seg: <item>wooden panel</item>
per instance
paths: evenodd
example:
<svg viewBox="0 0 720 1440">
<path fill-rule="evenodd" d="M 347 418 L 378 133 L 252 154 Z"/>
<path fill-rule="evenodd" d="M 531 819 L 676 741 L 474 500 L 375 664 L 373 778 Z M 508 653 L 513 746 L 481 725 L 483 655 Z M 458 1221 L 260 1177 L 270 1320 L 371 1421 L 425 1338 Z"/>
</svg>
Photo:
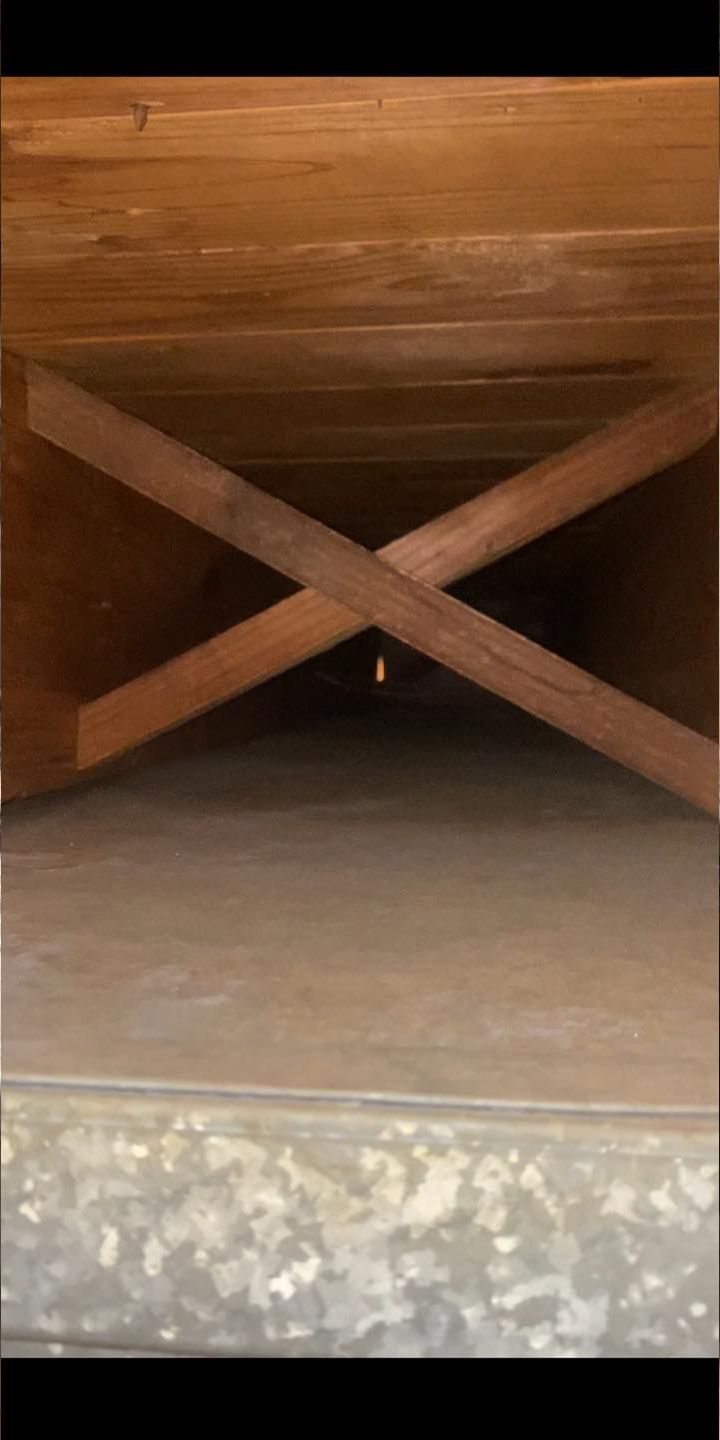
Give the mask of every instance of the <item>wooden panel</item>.
<svg viewBox="0 0 720 1440">
<path fill-rule="evenodd" d="M 29 425 L 40 434 L 72 450 L 101 469 L 304 584 L 310 585 L 423 653 L 707 809 L 716 804 L 716 753 L 714 745 L 614 690 L 511 631 L 286 506 L 129 416 L 32 365 L 27 368 Z M 581 450 L 580 464 L 594 472 L 593 495 L 617 491 L 619 476 L 627 471 L 637 479 L 639 449 L 644 473 L 695 447 L 718 415 L 713 391 L 707 391 L 647 409 L 631 422 L 620 422 Z M 510 505 L 500 541 L 491 529 L 488 545 L 507 548 L 507 529 L 527 526 L 534 512 L 542 515 L 542 529 L 550 528 L 558 505 L 555 495 L 578 464 L 577 456 L 548 469 L 545 486 L 530 481 L 530 503 Z M 467 544 L 464 516 L 451 558 L 454 565 Z M 581 509 L 588 503 L 583 486 Z M 601 456 L 611 474 L 603 474 Z"/>
<path fill-rule="evenodd" d="M 359 459 L 376 464 L 527 457 L 551 452 L 572 435 L 551 426 L 567 419 L 582 433 L 619 411 L 599 394 L 574 389 L 583 376 L 644 381 L 713 376 L 717 358 L 715 148 L 717 88 L 710 78 L 386 77 L 114 78 L 89 81 L 32 79 L 13 83 L 5 111 L 5 333 L 19 351 L 43 360 L 131 410 L 139 394 L 146 419 L 229 465 L 318 462 L 318 490 L 326 494 L 330 464 Z M 548 392 L 498 393 L 481 416 L 470 396 L 435 396 L 440 387 L 525 377 L 555 383 Z M 304 420 L 297 408 L 237 411 L 232 397 L 250 392 L 302 393 Z M 306 396 L 313 389 L 349 392 L 335 411 Z M 130 112 L 142 89 L 151 113 L 139 131 Z M 180 391 L 177 402 L 152 398 L 157 391 Z M 364 391 L 388 392 L 375 410 Z M 626 411 L 649 396 L 628 391 Z M 566 405 L 559 407 L 560 380 L 568 380 Z M 373 533 L 389 532 L 379 510 Z"/>
<path fill-rule="evenodd" d="M 9 336 L 28 339 L 176 335 L 191 331 L 223 333 L 245 328 L 267 330 L 497 320 L 551 319 L 570 311 L 579 318 L 662 314 L 712 316 L 717 312 L 717 249 L 712 229 L 632 234 L 554 235 L 380 243 L 234 249 L 199 253 L 191 248 L 155 256 L 89 241 L 85 251 L 57 256 L 45 254 L 42 231 L 23 223 L 18 231 L 5 227 L 4 325 Z"/>
<path fill-rule="evenodd" d="M 542 456 L 557 450 L 590 433 L 596 426 L 594 421 L 568 419 L 536 424 L 530 421 L 504 425 L 397 425 L 346 427 L 288 432 L 281 428 L 258 443 L 252 436 L 246 437 L 239 410 L 237 429 L 196 431 L 190 424 L 179 427 L 179 439 L 231 468 L 307 468 L 309 464 L 336 466 L 346 460 L 409 462 L 418 461 L 472 461 L 478 459 L 485 463 Z M 199 437 L 203 441 L 199 447 L 195 443 Z"/>
<path fill-rule="evenodd" d="M 377 387 L 357 390 L 332 389 L 289 392 L 229 390 L 225 391 L 106 391 L 96 382 L 92 390 L 111 403 L 173 435 L 184 425 L 201 430 L 201 411 L 206 411 L 208 430 L 231 429 L 241 423 L 242 434 L 261 444 L 282 425 L 298 434 L 306 429 L 315 431 L 352 429 L 359 426 L 488 424 L 499 425 L 515 422 L 556 422 L 572 418 L 600 425 L 677 388 L 677 381 L 669 376 L 580 375 L 541 379 L 492 379 L 445 385 Z"/>
<path fill-rule="evenodd" d="M 354 241 L 503 235 L 713 225 L 716 213 L 717 85 L 714 79 L 626 82 L 610 87 L 582 86 L 552 91 L 388 99 L 359 104 L 287 109 L 178 113 L 152 112 L 142 132 L 127 117 L 10 123 L 5 127 L 4 218 L 10 254 L 14 222 L 55 237 L 60 253 L 67 254 L 70 236 L 81 248 L 105 243 L 146 253 L 260 245 L 296 245 Z"/>
<path fill-rule="evenodd" d="M 3 356 L 3 799 L 65 783 L 76 775 L 77 701 L 128 679 L 213 634 L 233 616 L 237 619 L 293 588 L 285 580 L 28 432 L 24 427 L 24 396 L 21 381 L 9 358 Z M 237 731 L 243 733 L 243 716 L 235 715 Z M 264 701 L 268 724 L 271 705 Z"/>
<path fill-rule="evenodd" d="M 174 114 L 186 111 L 261 109 L 357 103 L 391 98 L 515 92 L 533 90 L 562 91 L 575 86 L 616 89 L 626 81 L 609 77 L 397 77 L 326 76 L 212 77 L 163 76 L 159 77 L 86 76 L 80 77 L 5 77 L 1 104 L 4 124 L 52 119 L 124 117 L 137 102 Z M 650 79 L 646 84 L 659 83 Z"/>
<path fill-rule="evenodd" d="M 713 377 L 717 369 L 718 320 L 656 316 L 623 321 L 563 320 L 548 322 L 503 322 L 299 331 L 187 337 L 181 340 L 138 340 L 32 344 L 12 343 L 15 350 L 44 362 L 91 390 L 138 392 L 177 389 L 183 391 L 304 391 L 310 388 L 350 389 L 483 381 L 489 377 L 513 379 L 572 379 L 578 375 Z"/>
<path fill-rule="evenodd" d="M 389 446 L 398 469 L 386 465 L 381 474 L 390 484 L 390 491 L 376 491 L 381 506 L 404 500 L 407 479 L 410 484 L 420 475 L 412 461 L 434 462 L 440 486 L 449 475 L 441 460 L 457 454 L 483 457 L 482 474 L 493 468 L 500 479 L 504 461 L 489 458 L 512 449 L 521 469 L 523 456 L 557 449 L 566 435 L 589 433 L 602 424 L 672 390 L 677 382 L 666 378 L 577 377 L 573 380 L 496 381 L 440 386 L 289 392 L 112 392 L 105 394 L 94 385 L 95 393 L 198 450 L 220 460 L 246 456 L 293 458 L 294 466 L 274 466 L 284 498 L 313 499 L 313 487 L 317 482 L 318 500 L 327 503 L 333 489 L 342 508 L 348 487 L 364 489 L 375 467 L 347 466 L 347 482 L 341 457 L 387 455 Z M 254 471 L 265 489 L 274 489 L 263 478 L 264 466 Z M 322 465 L 297 464 L 304 457 L 316 457 Z M 293 468 L 303 473 L 299 482 L 291 478 Z M 331 480 L 331 470 L 336 470 L 336 485 Z"/>
<path fill-rule="evenodd" d="M 525 457 L 549 454 L 612 419 L 672 390 L 677 381 L 666 379 L 619 380 L 612 376 L 590 379 L 580 376 L 573 382 L 488 382 L 426 387 L 413 386 L 360 390 L 308 390 L 304 392 L 168 393 L 113 392 L 103 398 L 220 462 L 252 472 L 266 490 L 275 490 L 263 477 L 267 464 L 278 477 L 279 493 L 289 500 L 296 494 L 301 509 L 317 500 L 328 517 L 327 502 L 337 476 L 338 514 L 344 509 L 343 462 L 358 456 L 377 463 L 392 487 L 385 492 L 365 484 L 374 468 L 348 468 L 348 484 L 359 484 L 367 498 L 372 490 L 380 504 L 379 521 L 386 506 L 405 500 L 404 468 L 415 479 L 414 461 L 470 461 L 477 455 L 484 467 L 500 474 L 506 455 L 521 468 Z M 439 463 L 434 469 L 442 488 L 447 474 Z M 273 465 L 274 458 L 291 460 L 293 465 Z M 401 462 L 395 472 L 382 461 Z M 291 480 L 294 468 L 301 469 L 300 481 Z"/>
<path fill-rule="evenodd" d="M 717 438 L 700 452 L 656 479 L 653 484 L 614 503 L 614 525 L 599 532 L 588 554 L 578 604 L 582 623 L 577 655 L 598 675 L 704 734 L 718 736 L 718 453 Z"/>
</svg>

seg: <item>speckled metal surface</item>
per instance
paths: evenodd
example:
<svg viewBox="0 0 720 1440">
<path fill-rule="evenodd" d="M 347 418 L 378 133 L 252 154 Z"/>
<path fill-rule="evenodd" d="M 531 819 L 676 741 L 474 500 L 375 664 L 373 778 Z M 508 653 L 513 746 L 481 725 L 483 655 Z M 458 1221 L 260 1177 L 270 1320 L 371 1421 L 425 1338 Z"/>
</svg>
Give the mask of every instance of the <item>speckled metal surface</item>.
<svg viewBox="0 0 720 1440">
<path fill-rule="evenodd" d="M 186 1354 L 369 1358 L 484 1358 L 701 1357 L 717 1353 L 717 1154 L 714 1128 L 701 1120 L 672 1121 L 456 1109 L 440 1106 L 359 1105 L 244 1097 L 230 1098 L 8 1086 L 3 1100 L 4 1330 L 8 1338 L 60 1346 Z"/>
<path fill-rule="evenodd" d="M 2 1359 L 41 1358 L 94 1358 L 107 1359 L 122 1358 L 135 1359 L 146 1358 L 150 1359 L 197 1358 L 193 1356 L 178 1356 L 162 1351 L 143 1351 L 128 1349 L 120 1350 L 101 1347 L 65 1344 L 61 1342 L 48 1342 L 29 1340 L 4 1340 L 2 1344 Z"/>
</svg>

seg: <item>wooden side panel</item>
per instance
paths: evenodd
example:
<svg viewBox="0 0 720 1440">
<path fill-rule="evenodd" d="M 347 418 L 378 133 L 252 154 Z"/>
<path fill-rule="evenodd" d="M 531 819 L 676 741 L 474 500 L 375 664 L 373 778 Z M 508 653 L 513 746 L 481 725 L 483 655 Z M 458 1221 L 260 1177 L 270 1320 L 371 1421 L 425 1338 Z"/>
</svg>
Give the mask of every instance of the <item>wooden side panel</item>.
<svg viewBox="0 0 720 1440">
<path fill-rule="evenodd" d="M 3 571 L 2 601 L 3 721 L 3 799 L 53 788 L 76 777 L 77 704 L 141 673 L 293 590 L 288 581 L 27 431 L 24 424 L 25 398 L 21 372 L 7 358 L 3 362 Z M 251 734 L 281 715 L 282 694 L 276 690 L 217 720 L 208 719 L 184 737 L 162 742 L 152 752 L 158 758 L 183 746 L 206 742 L 230 723 L 233 733 L 243 733 L 245 714 Z"/>
<path fill-rule="evenodd" d="M 588 564 L 582 601 L 579 659 L 591 672 L 712 739 L 718 735 L 718 447 L 716 438 L 693 456 L 656 477 L 651 484 L 612 502 L 615 512 L 612 526 L 603 528 Z"/>
</svg>

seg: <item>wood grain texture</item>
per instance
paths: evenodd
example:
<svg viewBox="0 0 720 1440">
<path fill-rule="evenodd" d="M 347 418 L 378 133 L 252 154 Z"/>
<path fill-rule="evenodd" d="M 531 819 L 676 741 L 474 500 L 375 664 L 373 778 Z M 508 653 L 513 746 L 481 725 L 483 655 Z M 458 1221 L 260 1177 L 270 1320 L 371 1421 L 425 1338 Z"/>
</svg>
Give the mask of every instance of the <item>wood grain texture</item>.
<svg viewBox="0 0 720 1440">
<path fill-rule="evenodd" d="M 281 247 L 254 246 L 200 249 L 180 244 L 171 252 L 149 255 L 101 237 L 74 253 L 48 256 L 42 243 L 44 230 L 22 224 L 17 231 L 6 225 L 3 323 L 9 337 L 35 341 L 62 338 L 180 335 L 192 331 L 220 333 L 244 329 L 267 330 L 504 320 L 551 320 L 569 310 L 579 318 L 666 314 L 713 317 L 717 312 L 717 256 L 713 230 L 667 230 L 587 235 L 557 234 Z"/>
<path fill-rule="evenodd" d="M 212 415 L 200 433 L 193 427 L 191 411 L 176 438 L 232 469 L 271 467 L 273 471 L 300 467 L 306 472 L 311 464 L 319 468 L 328 465 L 338 472 L 344 462 L 360 460 L 364 463 L 398 462 L 406 467 L 414 462 L 477 462 L 487 466 L 515 458 L 538 458 L 562 448 L 598 428 L 590 419 L 568 417 L 555 421 L 536 422 L 519 420 L 503 425 L 469 423 L 397 425 L 390 424 L 289 430 L 280 424 L 274 432 L 261 436 L 245 435 L 241 421 L 242 407 L 237 408 L 235 426 L 211 428 Z"/>
<path fill-rule="evenodd" d="M 373 555 L 129 416 L 31 364 L 27 369 L 29 425 L 33 430 L 130 486 L 304 584 L 308 584 L 423 653 L 708 809 L 716 805 L 715 746 L 591 677 L 378 556 Z M 716 400 L 711 390 L 645 411 L 639 421 L 621 422 L 586 447 L 580 462 L 603 475 L 596 448 L 610 445 L 611 493 L 616 493 L 622 465 L 637 475 L 639 449 L 644 454 L 644 473 L 696 448 L 716 422 Z M 526 530 L 534 509 L 542 530 L 553 527 L 554 473 L 547 498 L 536 479 L 528 503 L 512 512 L 500 542 L 491 527 L 488 542 L 501 554 L 513 524 Z M 464 543 L 460 534 L 452 563 L 456 564 Z M 586 494 L 579 508 L 587 508 Z M 447 521 L 457 526 L 457 515 Z"/>
<path fill-rule="evenodd" d="M 26 344 L 14 340 L 12 349 L 48 365 L 87 388 L 141 394 L 157 390 L 296 392 L 311 389 L 363 389 L 484 382 L 489 379 L 572 380 L 579 376 L 714 378 L 717 372 L 718 326 L 717 318 L 638 317 L 621 321 L 565 318 L 549 322 L 494 322 L 247 333 L 211 336 L 196 333 L 180 339 L 134 340 Z"/>
<path fill-rule="evenodd" d="M 18 352 L 50 364 L 106 398 L 141 396 L 144 418 L 226 465 L 363 461 L 373 464 L 541 456 L 572 438 L 543 426 L 610 419 L 598 400 L 587 414 L 574 383 L 585 376 L 633 380 L 714 378 L 718 349 L 715 251 L 717 87 L 712 79 L 640 77 L 120 77 L 79 79 L 13 81 L 3 100 L 5 340 Z M 436 406 L 433 390 L 455 385 L 568 379 L 564 409 L 536 389 L 518 409 L 480 417 L 470 408 Z M 205 404 L 209 392 L 305 395 L 316 390 L 348 393 L 344 413 L 305 422 L 268 413 L 265 426 L 227 404 Z M 414 408 L 372 413 L 363 394 L 415 389 Z M 137 131 L 132 106 L 148 108 L 147 125 Z M 150 398 L 162 391 L 178 392 L 174 419 L 170 401 Z M 516 435 L 485 428 L 519 421 Z M 650 396 L 628 394 L 627 408 Z"/>
<path fill-rule="evenodd" d="M 290 591 L 291 583 L 27 431 L 22 369 L 3 354 L 3 413 L 2 800 L 70 783 L 76 777 L 77 705 L 103 688 L 117 686 L 208 637 Z M 278 694 L 248 708 L 240 705 L 233 718 L 232 733 L 242 735 L 271 727 L 285 712 Z M 171 752 L 211 740 L 222 732 L 222 719 L 208 717 L 194 734 L 175 738 Z M 159 740 L 156 759 L 167 753 L 165 742 Z M 299 709 L 300 701 L 294 685 L 292 704 Z M 304 677 L 310 699 L 312 687 Z"/>
<path fill-rule="evenodd" d="M 146 252 L 256 245 L 281 245 L 606 230 L 713 224 L 716 201 L 717 84 L 712 78 L 682 82 L 630 82 L 613 87 L 581 86 L 503 94 L 412 96 L 363 103 L 253 110 L 150 112 L 147 126 L 139 133 L 131 117 L 9 123 L 5 128 L 5 223 L 11 229 L 17 220 L 56 239 L 64 254 L 71 236 L 105 236 L 122 246 Z"/>
<path fill-rule="evenodd" d="M 411 395 L 412 404 L 398 404 L 399 420 L 383 419 L 378 423 L 370 419 L 370 406 L 359 404 L 364 417 L 352 424 L 350 407 L 344 407 L 348 423 L 335 423 L 332 410 L 342 422 L 341 406 L 326 407 L 313 395 L 304 417 L 300 406 L 281 398 L 275 403 L 247 404 L 242 395 L 206 399 L 195 394 L 175 398 L 129 395 L 126 410 L 230 468 L 300 467 L 307 476 L 315 465 L 321 490 L 328 482 L 323 467 L 335 468 L 341 486 L 342 467 L 348 462 L 396 463 L 400 470 L 421 462 L 481 462 L 491 469 L 495 463 L 525 457 L 539 457 L 564 446 L 596 429 L 600 421 L 629 407 L 621 404 L 621 394 L 600 406 L 609 413 L 596 417 L 581 410 L 551 418 L 532 418 L 532 411 L 517 404 L 514 417 L 508 404 L 508 419 L 497 422 L 483 417 L 483 405 L 473 406 L 471 397 L 459 397 L 463 403 L 449 406 L 438 396 L 436 410 L 423 404 L 423 391 Z M 667 392 L 673 382 L 661 382 L 649 388 L 654 395 Z M 439 417 L 453 411 L 466 417 L 456 420 Z"/>
<path fill-rule="evenodd" d="M 383 523 L 389 510 L 411 501 L 414 481 L 436 476 L 441 510 L 444 483 L 466 467 L 471 488 L 457 498 L 471 498 L 473 475 L 511 473 L 522 468 L 522 456 L 539 457 L 678 387 L 671 378 L 578 377 L 570 379 L 484 381 L 453 385 L 272 392 L 121 391 L 105 394 L 94 385 L 94 393 L 231 468 L 237 463 L 249 477 L 302 508 L 322 506 L 317 518 L 331 519 L 333 500 L 342 516 L 348 501 L 372 506 L 365 516 Z M 262 478 L 268 466 L 272 480 Z M 397 531 L 413 528 L 412 520 Z M 340 519 L 333 528 L 345 529 Z"/>
<path fill-rule="evenodd" d="M 402 385 L 356 389 L 321 389 L 287 392 L 234 389 L 201 391 L 145 390 L 104 391 L 97 380 L 91 391 L 118 407 L 179 438 L 181 427 L 200 429 L 200 410 L 206 410 L 208 432 L 229 429 L 241 419 L 242 431 L 256 445 L 263 444 L 282 425 L 296 434 L 343 431 L 368 426 L 414 427 L 420 424 L 446 426 L 474 424 L 507 425 L 518 421 L 538 424 L 573 419 L 600 424 L 671 392 L 678 384 L 671 376 L 581 374 L 541 378 L 493 378 L 442 385 Z"/>
<path fill-rule="evenodd" d="M 574 87 L 616 89 L 629 82 L 611 77 L 415 77 L 307 76 L 157 77 L 6 77 L 3 84 L 2 113 L 4 125 L 50 120 L 93 119 L 109 117 L 126 118 L 133 105 L 139 103 L 170 113 L 319 106 L 341 103 L 347 106 L 384 99 L 447 95 L 566 90 Z M 668 84 L 667 80 L 645 79 L 645 87 Z"/>
<path fill-rule="evenodd" d="M 252 480 L 262 489 L 373 549 L 384 547 L 580 436 L 681 384 L 716 383 L 718 338 L 715 260 L 718 93 L 714 77 L 32 77 L 4 82 L 2 95 L 4 322 L 6 343 Z M 133 557 L 173 543 L 171 517 L 52 450 L 46 442 L 20 435 L 24 479 L 13 479 L 20 548 L 35 534 L 40 605 L 26 564 L 28 653 L 37 657 L 19 692 L 12 679 L 22 646 L 12 649 L 5 715 L 15 706 L 30 766 L 39 764 L 41 704 L 27 697 L 47 692 L 58 735 L 42 720 L 47 751 L 68 749 L 64 707 L 110 689 L 179 654 L 183 626 L 202 641 L 272 601 L 267 572 L 211 536 L 187 538 L 190 588 L 181 602 L 166 556 L 142 573 L 148 615 L 165 614 L 152 660 L 111 615 L 133 615 Z M 665 635 L 675 680 L 659 684 L 659 638 L 652 666 L 639 655 L 634 694 L 683 718 L 708 691 L 707 602 L 694 583 L 674 607 L 678 625 L 652 597 L 658 637 Z M 558 544 L 504 561 L 472 598 L 482 609 L 493 585 L 494 613 L 523 629 L 521 597 L 537 585 L 538 602 L 562 605 L 564 577 L 576 573 L 566 608 L 578 606 L 585 540 L 559 535 Z M 618 586 L 597 584 L 588 600 L 599 675 L 612 682 L 611 643 L 627 672 L 633 656 L 614 597 L 626 594 L 633 636 L 642 638 L 641 529 L 636 558 L 608 533 L 606 558 Z M 72 565 L 87 567 L 93 600 L 118 607 L 71 621 L 78 642 L 63 633 L 56 600 L 77 585 Z M 87 632 L 89 661 L 68 690 L 53 677 Z M 670 530 L 657 539 L 668 598 L 687 560 L 672 571 Z M 702 671 L 693 677 L 679 652 L 681 615 Z M 42 552 L 57 527 L 62 567 Z M 83 534 L 82 506 L 91 495 L 93 520 Z M 137 509 L 112 532 L 118 505 Z M 104 547 L 111 546 L 107 585 L 99 573 Z M 229 658 L 216 683 L 228 684 L 237 658 Z M 148 108 L 142 130 L 132 116 L 138 103 Z M 603 605 L 608 607 L 608 642 L 601 639 Z"/>
</svg>

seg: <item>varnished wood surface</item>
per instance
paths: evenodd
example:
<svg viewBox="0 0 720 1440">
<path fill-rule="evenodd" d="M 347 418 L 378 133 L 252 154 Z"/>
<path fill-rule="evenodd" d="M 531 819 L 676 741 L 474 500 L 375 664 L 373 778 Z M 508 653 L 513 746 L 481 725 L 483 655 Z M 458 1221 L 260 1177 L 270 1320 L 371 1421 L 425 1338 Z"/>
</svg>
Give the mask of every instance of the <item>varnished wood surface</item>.
<svg viewBox="0 0 720 1440">
<path fill-rule="evenodd" d="M 648 401 L 672 392 L 678 385 L 671 377 L 620 379 L 611 375 L 592 378 L 471 382 L 452 385 L 290 392 L 208 392 L 200 398 L 194 393 L 112 391 L 102 397 L 226 465 L 301 466 L 307 473 L 313 467 L 308 499 L 314 486 L 323 489 L 323 467 L 330 466 L 330 481 L 341 499 L 344 490 L 338 469 L 345 461 L 369 460 L 368 476 L 377 465 L 390 460 L 406 469 L 415 462 L 472 460 L 482 451 L 481 465 L 491 466 L 493 461 L 549 453 Z M 403 503 L 405 483 L 399 470 L 389 500 Z"/>
<path fill-rule="evenodd" d="M 3 87 L 3 119 L 7 123 L 110 117 L 125 118 L 135 104 L 144 103 L 150 111 L 159 109 L 171 114 L 187 111 L 265 109 L 324 105 L 341 101 L 347 106 L 381 99 L 473 94 L 500 94 L 533 91 L 557 92 L 578 86 L 608 89 L 624 83 L 612 77 L 473 77 L 352 76 L 148 77 L 82 77 L 7 77 Z"/>
<path fill-rule="evenodd" d="M 55 341 L 27 346 L 15 339 L 11 348 L 43 362 L 92 389 L 139 392 L 180 391 L 189 405 L 188 392 L 197 391 L 199 398 L 214 390 L 295 391 L 450 385 L 490 379 L 573 382 L 579 378 L 620 378 L 713 376 L 717 368 L 717 318 L 714 314 L 690 319 L 662 315 L 580 321 L 566 316 L 547 322 L 463 322 L 459 325 L 442 324 L 267 332 L 260 330 L 232 334 L 189 334 L 180 339 L 160 338 L 152 345 L 146 338 L 65 343 Z"/>
<path fill-rule="evenodd" d="M 384 102 L 246 110 L 228 109 L 149 114 L 147 126 L 138 133 L 130 109 L 122 117 L 6 122 L 9 236 L 16 217 L 40 220 L 48 238 L 58 229 L 93 247 L 91 217 L 102 220 L 100 233 L 141 248 L 168 250 L 181 239 L 192 248 L 255 244 L 302 244 L 479 234 L 492 235 L 707 224 L 715 200 L 713 127 L 717 117 L 717 84 L 710 80 L 645 80 L 518 91 L 510 101 L 495 93 L 393 97 Z"/>
<path fill-rule="evenodd" d="M 372 549 L 382 547 L 603 423 L 684 384 L 716 380 L 718 343 L 715 255 L 717 224 L 717 81 L 711 77 L 29 77 L 2 84 L 4 347 L 43 362 Z M 111 686 L 140 673 L 146 644 L 162 662 L 187 624 L 205 639 L 262 607 L 266 581 L 209 537 L 188 539 L 188 578 L 201 574 L 206 545 L 216 545 L 200 586 L 188 579 L 186 621 L 173 608 L 172 562 L 158 559 L 154 582 L 135 586 L 152 616 L 169 615 L 163 642 L 122 639 L 108 617 L 131 612 L 132 575 L 119 572 L 145 553 L 141 524 L 154 536 L 168 519 L 145 520 L 142 505 L 114 539 L 118 558 L 104 559 L 117 502 L 109 481 L 107 526 L 98 514 L 82 535 L 80 499 L 98 482 L 42 444 L 25 442 L 23 499 L 7 510 L 20 550 L 34 533 L 39 565 L 15 584 L 42 586 L 5 653 L 5 726 L 39 763 L 33 732 L 56 754 L 66 743 L 77 701 L 104 688 L 111 644 L 120 656 Z M 58 533 L 58 556 L 81 555 L 92 593 L 108 605 L 85 630 L 106 638 L 83 647 L 85 670 L 68 691 L 56 685 L 51 651 L 61 634 L 53 609 L 69 580 L 48 552 L 51 535 Z M 622 585 L 604 590 L 609 631 L 622 649 Z M 689 634 L 712 625 L 710 599 L 694 585 Z M 51 735 L 35 696 L 48 693 L 57 717 L 71 695 L 69 719 Z M 713 683 L 704 672 L 686 682 L 697 696 Z M 590 647 L 611 675 L 611 658 L 597 637 Z M 47 498 L 30 528 L 33 487 Z M 503 570 L 509 601 L 519 570 Z M 18 659 L 25 644 L 43 663 Z M 136 127 L 137 105 L 146 106 L 145 124 Z"/>
<path fill-rule="evenodd" d="M 713 229 L 709 227 L 629 233 L 509 236 L 280 247 L 211 248 L 200 256 L 189 246 L 157 255 L 95 244 L 88 252 L 54 255 L 34 250 L 23 234 L 20 253 L 14 254 L 12 230 L 8 231 L 6 266 L 9 282 L 3 320 L 11 335 L 24 342 L 132 335 L 136 337 L 262 329 L 275 330 L 370 327 L 401 324 L 549 320 L 568 309 L 579 318 L 666 314 L 678 317 L 711 315 L 717 298 L 717 265 Z"/>
<path fill-rule="evenodd" d="M 206 390 L 245 391 L 442 385 L 496 375 L 570 376 L 612 368 L 619 377 L 712 375 L 716 364 L 716 84 L 712 79 L 571 77 L 117 78 L 8 81 L 4 86 L 4 323 L 7 344 L 73 375 L 99 393 L 139 390 L 155 424 L 168 420 L 168 399 L 150 413 L 157 390 L 177 391 L 178 437 L 221 460 L 273 458 L 272 447 L 251 452 L 240 409 L 226 428 L 203 414 Z M 430 436 L 399 419 L 394 437 L 378 437 L 359 403 L 345 436 L 326 436 L 312 453 L 303 424 L 289 418 L 282 428 L 285 449 L 296 456 L 361 455 L 369 461 L 409 454 L 449 456 L 458 438 L 444 419 Z M 495 454 L 496 438 L 478 431 L 465 436 L 463 453 L 482 459 Z M 506 438 L 512 453 L 527 454 L 521 431 Z M 132 117 L 135 104 L 147 105 L 147 123 L 138 131 Z M 575 420 L 572 387 L 561 419 Z M 540 389 L 534 421 L 547 403 Z"/>
<path fill-rule="evenodd" d="M 2 651 L 3 657 L 2 800 L 69 782 L 76 774 L 78 704 L 103 688 L 124 682 L 252 612 L 254 606 L 277 599 L 292 588 L 284 579 L 27 431 L 23 373 L 3 354 L 3 526 Z M 248 733 L 266 728 L 272 721 L 261 699 L 248 710 Z M 230 725 L 233 733 L 242 734 L 246 720 L 242 708 Z M 270 703 L 282 718 L 282 696 L 274 695 Z M 207 740 L 218 729 L 219 720 L 200 732 Z M 301 705 L 293 686 L 293 707 Z"/>
</svg>

